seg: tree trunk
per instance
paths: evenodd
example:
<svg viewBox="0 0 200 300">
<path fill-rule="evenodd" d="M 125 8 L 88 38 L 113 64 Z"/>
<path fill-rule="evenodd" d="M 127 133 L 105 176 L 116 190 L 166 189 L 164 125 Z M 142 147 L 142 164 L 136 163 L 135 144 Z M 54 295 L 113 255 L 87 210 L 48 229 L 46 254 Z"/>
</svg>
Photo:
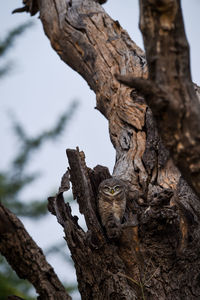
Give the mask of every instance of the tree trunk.
<svg viewBox="0 0 200 300">
<path fill-rule="evenodd" d="M 92 170 L 88 168 L 85 163 L 84 153 L 77 150 L 67 150 L 70 169 L 64 176 L 57 196 L 49 198 L 49 210 L 56 215 L 59 223 L 63 226 L 66 240 L 70 249 L 76 270 L 79 290 L 83 299 L 180 299 L 198 299 L 200 295 L 199 215 L 200 207 L 199 199 L 181 176 L 169 155 L 158 134 L 152 114 L 143 97 L 144 89 L 140 93 L 136 90 L 119 83 L 115 76 L 117 74 L 125 75 L 131 73 L 133 77 L 148 78 L 145 54 L 132 42 L 127 33 L 123 30 L 118 21 L 113 21 L 106 13 L 99 3 L 91 0 L 68 1 L 60 0 L 36 1 L 27 1 L 24 10 L 29 10 L 32 15 L 39 10 L 42 23 L 46 34 L 50 40 L 52 46 L 64 62 L 81 74 L 96 94 L 97 108 L 109 121 L 109 129 L 111 141 L 116 150 L 116 162 L 112 176 L 122 179 L 129 188 L 125 215 L 126 219 L 121 226 L 122 230 L 121 236 L 116 240 L 112 240 L 107 237 L 105 228 L 101 225 L 100 216 L 97 207 L 98 187 L 101 181 L 111 176 L 105 167 L 98 166 Z M 78 201 L 80 212 L 84 214 L 88 231 L 84 232 L 78 224 L 76 216 L 72 216 L 69 204 L 65 204 L 62 193 L 69 188 L 69 181 L 71 181 L 74 197 Z M 158 78 L 162 75 L 160 70 L 150 65 L 150 79 Z M 176 3 L 180 15 L 181 11 L 177 1 L 170 1 Z M 149 17 L 142 10 L 143 18 Z M 171 86 L 170 79 L 166 85 Z M 186 89 L 180 91 L 185 95 Z M 172 50 L 176 52 L 176 44 Z M 146 1 L 153 5 L 153 1 Z M 165 45 L 168 45 L 166 37 Z"/>
<path fill-rule="evenodd" d="M 140 18 L 140 27 L 143 34 L 147 60 L 149 69 L 149 75 L 148 80 L 133 77 L 129 75 L 119 77 L 125 84 L 127 79 L 128 85 L 138 89 L 146 96 L 146 99 L 152 110 L 157 122 L 158 127 L 166 146 L 167 146 L 174 161 L 187 181 L 194 189 L 198 196 L 200 196 L 200 116 L 200 102 L 198 96 L 198 90 L 191 80 L 189 54 L 189 46 L 186 38 L 180 5 L 180 1 L 156 1 L 140 0 L 141 11 Z"/>
</svg>

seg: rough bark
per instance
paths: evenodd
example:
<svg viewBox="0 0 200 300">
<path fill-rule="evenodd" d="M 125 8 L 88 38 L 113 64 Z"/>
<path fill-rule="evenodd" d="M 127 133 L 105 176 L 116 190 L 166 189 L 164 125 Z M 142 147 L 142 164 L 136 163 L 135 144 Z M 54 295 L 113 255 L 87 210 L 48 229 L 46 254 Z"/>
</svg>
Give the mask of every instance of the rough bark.
<svg viewBox="0 0 200 300">
<path fill-rule="evenodd" d="M 131 41 L 128 35 L 121 27 L 118 21 L 113 21 L 96 1 L 88 0 L 71 1 L 57 0 L 38 0 L 37 2 L 27 1 L 25 8 L 33 15 L 33 8 L 37 7 L 45 32 L 50 40 L 52 46 L 64 62 L 71 66 L 74 70 L 81 74 L 96 94 L 97 108 L 109 121 L 109 130 L 112 143 L 116 150 L 116 163 L 114 168 L 113 175 L 126 181 L 129 186 L 129 195 L 126 212 L 127 218 L 122 225 L 122 234 L 119 240 L 114 242 L 108 239 L 104 229 L 101 225 L 96 203 L 99 183 L 110 175 L 105 168 L 99 167 L 92 170 L 86 167 L 83 153 L 78 150 L 68 150 L 67 154 L 70 166 L 70 178 L 68 172 L 64 177 L 58 195 L 49 199 L 49 210 L 56 215 L 59 223 L 63 226 L 67 243 L 70 249 L 75 265 L 80 293 L 83 299 L 151 299 L 155 300 L 198 299 L 200 295 L 199 280 L 200 257 L 199 236 L 200 202 L 188 185 L 180 176 L 158 134 L 152 114 L 140 93 L 119 83 L 115 76 L 116 73 L 123 75 L 131 73 L 134 77 L 147 78 L 147 72 L 146 63 L 143 52 Z M 69 178 L 72 183 L 74 198 L 78 201 L 81 213 L 86 217 L 87 233 L 78 225 L 77 218 L 71 215 L 69 204 L 65 204 L 62 193 L 69 188 Z M 159 78 L 162 74 L 153 74 Z M 184 87 L 181 92 L 186 93 Z"/>
<path fill-rule="evenodd" d="M 118 246 L 113 243 L 109 243 L 106 238 L 100 223 L 95 199 L 97 194 L 98 185 L 102 180 L 110 177 L 108 169 L 104 167 L 98 166 L 93 170 L 87 168 L 85 163 L 84 154 L 78 150 L 69 150 L 68 148 L 67 152 L 70 168 L 70 177 L 73 187 L 73 195 L 78 201 L 81 212 L 84 214 L 88 231 L 84 232 L 77 222 L 77 218 L 72 216 L 69 205 L 64 203 L 63 192 L 69 189 L 69 171 L 64 175 L 62 180 L 61 187 L 56 197 L 49 197 L 49 210 L 56 215 L 59 223 L 63 226 L 67 242 L 71 252 L 72 258 L 75 264 L 78 282 L 78 287 L 83 299 L 136 299 L 134 289 L 127 281 L 125 267 L 122 258 L 117 253 Z"/>
<path fill-rule="evenodd" d="M 38 299 L 46 300 L 44 299 L 58 300 L 63 299 L 70 300 L 71 298 L 67 293 L 58 278 L 50 264 L 46 260 L 44 255 L 42 251 L 36 244 L 27 232 L 24 227 L 20 220 L 12 213 L 1 204 L 0 205 L 0 253 L 4 256 L 20 278 L 29 280 L 33 285 L 39 295 Z M 19 299 L 18 297 L 14 296 L 10 296 L 9 299 Z"/>
<path fill-rule="evenodd" d="M 117 77 L 123 82 L 139 90 L 144 96 L 153 113 L 163 140 L 168 149 L 175 163 L 188 183 L 194 188 L 198 196 L 200 196 L 200 102 L 195 92 L 196 89 L 191 80 L 189 53 L 189 46 L 186 38 L 180 4 L 180 1 L 174 1 L 166 0 L 158 1 L 140 0 L 140 26 L 143 36 L 149 72 L 148 80 L 142 80 L 137 78 L 125 77 Z"/>
</svg>

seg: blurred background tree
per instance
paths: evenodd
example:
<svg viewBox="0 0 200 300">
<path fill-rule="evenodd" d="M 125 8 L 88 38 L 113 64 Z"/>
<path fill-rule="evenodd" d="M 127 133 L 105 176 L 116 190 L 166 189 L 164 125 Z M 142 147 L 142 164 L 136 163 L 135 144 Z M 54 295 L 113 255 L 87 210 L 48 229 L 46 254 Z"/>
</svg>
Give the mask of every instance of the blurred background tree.
<svg viewBox="0 0 200 300">
<path fill-rule="evenodd" d="M 33 154 L 36 155 L 43 145 L 47 142 L 51 141 L 55 142 L 63 132 L 68 124 L 69 121 L 74 114 L 78 105 L 78 101 L 73 101 L 67 109 L 58 119 L 51 129 L 46 130 L 34 137 L 30 137 L 17 119 L 11 113 L 11 119 L 13 127 L 13 136 L 17 137 L 18 143 L 15 148 L 13 158 L 6 170 L 0 169 L 0 201 L 19 217 L 37 219 L 47 214 L 47 200 L 37 199 L 32 198 L 28 203 L 24 203 L 20 198 L 23 189 L 34 182 L 41 175 L 38 173 L 31 173 L 27 172 L 27 166 Z M 0 256 L 0 300 L 5 300 L 8 296 L 13 294 L 28 300 L 34 299 L 34 290 L 32 286 L 28 281 L 19 279 L 15 273 L 2 256 Z M 10 61 L 5 64 L 2 64 L 2 59 L 14 45 L 14 41 L 29 28 L 33 26 L 33 22 L 27 22 L 11 30 L 3 40 L 0 39 L 0 57 L 1 61 L 0 72 L 0 79 L 2 79 L 12 71 L 13 67 L 13 63 Z M 60 255 L 63 259 L 65 261 L 71 262 L 70 256 L 67 257 L 66 244 L 64 241 L 45 250 L 44 251 L 48 260 L 48 255 Z M 69 293 L 77 289 L 76 284 L 68 286 L 64 283 Z M 68 196 L 67 201 L 71 201 L 72 197 Z"/>
</svg>

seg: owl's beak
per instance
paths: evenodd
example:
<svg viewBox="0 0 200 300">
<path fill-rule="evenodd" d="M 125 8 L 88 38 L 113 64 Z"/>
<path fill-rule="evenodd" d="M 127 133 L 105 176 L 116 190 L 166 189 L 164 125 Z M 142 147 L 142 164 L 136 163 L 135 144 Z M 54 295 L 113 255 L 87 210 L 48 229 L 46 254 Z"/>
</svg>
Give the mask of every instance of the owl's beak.
<svg viewBox="0 0 200 300">
<path fill-rule="evenodd" d="M 111 189 L 111 194 L 114 194 L 115 191 L 113 190 L 115 189 Z"/>
</svg>

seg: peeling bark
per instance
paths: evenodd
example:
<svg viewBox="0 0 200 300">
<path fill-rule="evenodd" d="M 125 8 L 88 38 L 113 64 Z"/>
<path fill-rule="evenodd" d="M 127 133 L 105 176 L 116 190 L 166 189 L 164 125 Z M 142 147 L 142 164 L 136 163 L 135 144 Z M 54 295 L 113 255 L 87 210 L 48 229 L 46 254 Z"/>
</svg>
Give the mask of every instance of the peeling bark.
<svg viewBox="0 0 200 300">
<path fill-rule="evenodd" d="M 84 153 L 77 150 L 67 150 L 70 169 L 64 176 L 58 194 L 49 198 L 49 209 L 57 218 L 64 230 L 66 240 L 70 249 L 76 270 L 79 290 L 83 299 L 140 299 L 165 300 L 196 299 L 200 297 L 199 279 L 200 257 L 199 248 L 200 234 L 199 230 L 200 210 L 200 202 L 173 163 L 168 151 L 163 144 L 156 128 L 153 116 L 143 97 L 150 94 L 147 102 L 151 100 L 153 94 L 161 93 L 160 110 L 168 120 L 163 109 L 169 106 L 169 100 L 163 96 L 168 91 L 170 97 L 184 95 L 187 101 L 194 95 L 190 83 L 183 73 L 183 69 L 188 72 L 188 59 L 185 51 L 177 65 L 182 78 L 177 79 L 170 66 L 168 74 L 157 61 L 167 61 L 167 55 L 164 48 L 156 56 L 152 56 L 153 44 L 146 56 L 150 60 L 149 81 L 145 81 L 148 76 L 144 54 L 129 37 L 117 21 L 113 21 L 96 1 L 88 0 L 70 1 L 58 0 L 32 1 L 25 1 L 25 8 L 33 14 L 33 7 L 37 7 L 46 34 L 50 40 L 52 46 L 64 62 L 70 66 L 81 75 L 96 94 L 97 108 L 109 121 L 109 130 L 111 141 L 116 150 L 116 162 L 112 176 L 125 180 L 129 190 L 121 237 L 116 242 L 109 240 L 101 223 L 97 205 L 98 187 L 101 181 L 111 176 L 106 168 L 99 166 L 91 170 L 85 164 Z M 87 228 L 86 232 L 80 227 L 76 216 L 72 216 L 69 204 L 64 202 L 63 192 L 68 189 L 71 181 L 74 198 L 78 201 L 80 211 L 85 217 Z M 171 39 L 167 35 L 170 31 L 169 20 L 180 20 L 180 10 L 175 10 L 173 15 L 162 13 L 161 24 L 166 48 Z M 141 89 L 133 89 L 122 84 L 116 79 L 116 74 L 124 75 L 132 74 L 131 78 L 136 77 L 140 78 L 137 82 Z M 153 26 L 157 19 L 151 21 L 147 14 L 150 10 L 143 6 L 141 11 L 146 23 Z M 165 135 L 171 136 L 167 130 L 176 130 L 176 119 L 173 124 L 169 123 Z M 179 57 L 175 47 L 171 52 L 175 56 L 172 66 Z M 164 3 L 179 4 L 175 1 L 159 1 L 161 7 Z M 156 1 L 142 1 L 141 5 L 146 2 L 152 8 Z M 188 157 L 189 169 L 195 157 Z M 180 133 L 170 149 L 175 147 Z M 177 121 L 184 121 L 183 114 Z M 189 123 L 191 115 L 185 116 Z M 181 115 L 183 113 L 183 104 L 180 108 Z M 160 49 L 164 47 L 160 40 Z M 172 84 L 174 79 L 178 86 Z M 184 34 L 182 30 L 176 34 Z M 165 73 L 168 77 L 165 83 Z M 181 81 L 183 76 L 184 87 Z M 191 126 L 184 123 L 183 126 Z"/>
</svg>

